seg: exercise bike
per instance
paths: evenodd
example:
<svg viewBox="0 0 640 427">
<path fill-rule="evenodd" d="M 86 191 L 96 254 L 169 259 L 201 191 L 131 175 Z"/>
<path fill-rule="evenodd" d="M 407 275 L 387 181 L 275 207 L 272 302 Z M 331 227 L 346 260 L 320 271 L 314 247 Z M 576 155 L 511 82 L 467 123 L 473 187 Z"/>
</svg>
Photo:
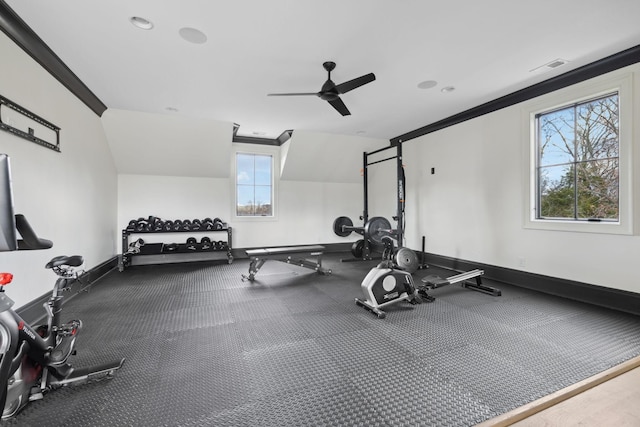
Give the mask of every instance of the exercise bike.
<svg viewBox="0 0 640 427">
<path fill-rule="evenodd" d="M 366 299 L 355 298 L 356 305 L 360 306 L 376 314 L 378 318 L 386 318 L 386 313 L 381 308 L 404 301 L 407 301 L 412 304 L 420 304 L 422 300 L 415 286 L 411 273 L 400 268 L 398 264 L 402 264 L 402 262 L 398 262 L 398 251 L 395 250 L 392 237 L 384 236 L 381 241 L 385 245 L 383 252 L 383 261 L 369 271 L 362 282 L 361 287 Z"/>
<path fill-rule="evenodd" d="M 31 401 L 42 399 L 46 392 L 67 385 L 78 384 L 109 377 L 124 364 L 124 359 L 89 368 L 75 369 L 69 362 L 69 357 L 75 353 L 75 343 L 82 326 L 81 320 L 72 320 L 66 323 L 61 323 L 63 292 L 69 289 L 72 283 L 78 279 L 78 268 L 85 262 L 81 256 L 57 256 L 47 263 L 45 268 L 50 269 L 58 276 L 49 299 L 44 305 L 47 317 L 47 323 L 33 328 L 19 316 L 13 309 L 14 302 L 7 296 L 4 287 L 12 282 L 13 275 L 9 273 L 0 273 L 0 407 L 2 411 L 1 419 L 7 419 L 13 417 Z M 46 249 L 52 246 L 52 242 L 37 237 L 23 216 L 16 215 L 16 227 L 24 239 L 19 241 L 18 249 Z"/>
</svg>

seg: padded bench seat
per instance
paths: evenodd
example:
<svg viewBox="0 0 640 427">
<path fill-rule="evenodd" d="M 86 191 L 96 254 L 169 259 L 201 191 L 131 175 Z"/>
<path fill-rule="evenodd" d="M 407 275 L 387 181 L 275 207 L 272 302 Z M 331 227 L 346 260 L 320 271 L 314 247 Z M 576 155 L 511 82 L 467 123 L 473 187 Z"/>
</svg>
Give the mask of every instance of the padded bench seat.
<svg viewBox="0 0 640 427">
<path fill-rule="evenodd" d="M 299 253 L 309 253 L 313 254 L 318 252 L 323 253 L 325 247 L 320 245 L 310 245 L 306 246 L 298 246 L 284 247 L 268 248 L 245 250 L 246 254 L 250 257 L 263 257 L 273 255 L 273 256 L 277 255 Z"/>
<path fill-rule="evenodd" d="M 267 248 L 252 249 L 244 251 L 250 259 L 249 272 L 248 276 L 243 274 L 243 278 L 253 282 L 255 276 L 266 260 L 271 259 L 297 265 L 315 270 L 320 274 L 331 274 L 331 270 L 322 268 L 322 257 L 325 247 L 320 245 L 305 245 L 303 246 L 295 246 Z M 310 260 L 305 257 L 292 257 L 296 254 L 308 254 L 308 256 L 315 256 L 316 260 Z"/>
</svg>

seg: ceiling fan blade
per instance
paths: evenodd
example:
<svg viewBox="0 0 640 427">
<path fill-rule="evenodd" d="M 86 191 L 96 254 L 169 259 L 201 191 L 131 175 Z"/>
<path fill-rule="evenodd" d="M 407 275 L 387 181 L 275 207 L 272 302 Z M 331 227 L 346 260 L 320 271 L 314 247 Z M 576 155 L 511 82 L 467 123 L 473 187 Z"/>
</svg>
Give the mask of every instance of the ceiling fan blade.
<svg viewBox="0 0 640 427">
<path fill-rule="evenodd" d="M 372 72 L 368 74 L 343 83 L 338 85 L 335 87 L 339 94 L 343 94 L 354 89 L 371 82 L 375 80 L 375 76 Z"/>
<path fill-rule="evenodd" d="M 315 92 L 311 93 L 271 93 L 266 95 L 269 96 L 305 96 L 312 95 L 319 96 L 319 93 Z"/>
<path fill-rule="evenodd" d="M 346 106 L 340 98 L 336 98 L 332 100 L 327 101 L 343 116 L 351 115 L 351 114 Z"/>
</svg>

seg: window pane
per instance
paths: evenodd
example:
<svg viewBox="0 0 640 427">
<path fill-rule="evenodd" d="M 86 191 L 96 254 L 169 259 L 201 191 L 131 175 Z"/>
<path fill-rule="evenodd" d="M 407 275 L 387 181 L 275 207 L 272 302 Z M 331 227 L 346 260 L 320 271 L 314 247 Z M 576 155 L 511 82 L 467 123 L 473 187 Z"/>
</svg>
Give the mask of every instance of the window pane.
<svg viewBox="0 0 640 427">
<path fill-rule="evenodd" d="M 255 156 L 255 185 L 271 185 L 271 166 L 272 162 L 271 160 L 271 156 Z"/>
<path fill-rule="evenodd" d="M 271 215 L 272 210 L 271 193 L 271 186 L 255 186 L 256 204 L 256 215 Z"/>
<path fill-rule="evenodd" d="M 254 155 L 237 154 L 237 184 L 254 184 Z"/>
<path fill-rule="evenodd" d="M 578 200 L 578 218 L 585 219 L 593 218 L 618 220 L 619 190 L 618 159 L 607 159 L 580 163 L 577 168 L 578 174 L 578 190 L 577 194 Z"/>
<path fill-rule="evenodd" d="M 539 169 L 540 209 L 539 217 L 548 218 L 562 218 L 575 219 L 575 214 L 574 167 L 571 165 L 544 167 Z"/>
<path fill-rule="evenodd" d="M 572 107 L 541 115 L 538 119 L 539 131 L 538 153 L 539 157 L 539 165 L 544 166 L 568 163 L 574 161 L 575 147 L 574 137 L 575 133 L 574 124 L 574 108 Z"/>
<path fill-rule="evenodd" d="M 254 215 L 254 187 L 245 185 L 237 185 L 237 215 L 239 216 Z"/>
<path fill-rule="evenodd" d="M 236 208 L 236 212 L 238 216 L 273 216 L 272 183 L 272 156 L 268 155 L 246 154 L 237 154 Z"/>
<path fill-rule="evenodd" d="M 613 95 L 608 97 L 595 100 L 579 105 L 576 110 L 577 156 L 577 161 L 581 161 L 614 157 L 618 157 L 618 130 L 619 126 L 618 115 L 618 95 Z"/>
</svg>

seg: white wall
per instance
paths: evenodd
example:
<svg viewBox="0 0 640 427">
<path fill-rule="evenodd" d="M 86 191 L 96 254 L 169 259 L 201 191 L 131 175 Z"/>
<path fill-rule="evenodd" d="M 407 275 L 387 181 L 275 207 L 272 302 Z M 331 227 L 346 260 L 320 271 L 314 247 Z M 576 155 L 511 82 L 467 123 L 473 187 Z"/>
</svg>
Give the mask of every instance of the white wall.
<svg viewBox="0 0 640 427">
<path fill-rule="evenodd" d="M 55 255 L 83 254 L 87 270 L 115 256 L 116 246 L 113 237 L 116 231 L 117 184 L 115 167 L 99 117 L 68 91 L 2 33 L 0 33 L 0 55 L 2 62 L 0 69 L 0 94 L 60 127 L 61 154 L 0 130 L 0 151 L 9 155 L 11 160 L 15 212 L 24 214 L 38 234 L 53 241 L 54 245 L 51 250 L 6 252 L 0 254 L 0 270 L 12 272 L 15 277 L 7 291 L 18 308 L 50 291 L 56 276 L 43 267 Z"/>
<path fill-rule="evenodd" d="M 234 227 L 233 234 L 233 245 L 238 248 L 345 242 L 357 240 L 358 236 L 354 235 L 349 238 L 342 238 L 335 235 L 332 230 L 333 221 L 340 215 L 351 216 L 355 223 L 362 212 L 363 195 L 360 171 L 363 151 L 378 148 L 386 142 L 380 140 L 303 132 L 299 132 L 281 147 L 267 147 L 248 144 L 234 144 L 225 161 L 233 166 L 235 149 L 267 151 L 274 152 L 281 164 L 277 187 L 276 212 L 275 218 L 236 218 L 234 214 L 234 186 L 233 167 L 228 167 L 227 178 L 181 177 L 154 175 L 120 174 L 118 180 L 118 229 L 125 228 L 129 220 L 152 215 L 165 219 L 189 219 L 209 217 L 219 217 Z M 156 242 L 172 240 L 179 244 L 188 237 L 185 233 L 176 234 L 144 235 L 145 241 Z M 350 160 L 351 166 L 345 169 L 345 163 Z M 207 234 L 198 233 L 198 238 Z"/>
<path fill-rule="evenodd" d="M 640 255 L 640 236 L 536 230 L 523 228 L 525 189 L 523 173 L 529 167 L 524 161 L 524 152 L 529 146 L 522 118 L 525 104 L 510 107 L 404 143 L 404 156 L 407 167 L 407 246 L 419 250 L 421 236 L 426 235 L 426 251 L 441 255 L 640 293 L 640 285 L 636 268 Z M 635 126 L 633 139 L 635 186 L 634 192 L 637 223 L 638 219 L 638 179 L 640 164 L 638 155 L 640 151 L 639 128 Z M 640 123 L 640 90 L 638 79 L 640 64 L 628 68 L 635 73 L 634 98 L 634 124 Z M 431 167 L 435 167 L 437 173 L 430 175 Z"/>
</svg>

